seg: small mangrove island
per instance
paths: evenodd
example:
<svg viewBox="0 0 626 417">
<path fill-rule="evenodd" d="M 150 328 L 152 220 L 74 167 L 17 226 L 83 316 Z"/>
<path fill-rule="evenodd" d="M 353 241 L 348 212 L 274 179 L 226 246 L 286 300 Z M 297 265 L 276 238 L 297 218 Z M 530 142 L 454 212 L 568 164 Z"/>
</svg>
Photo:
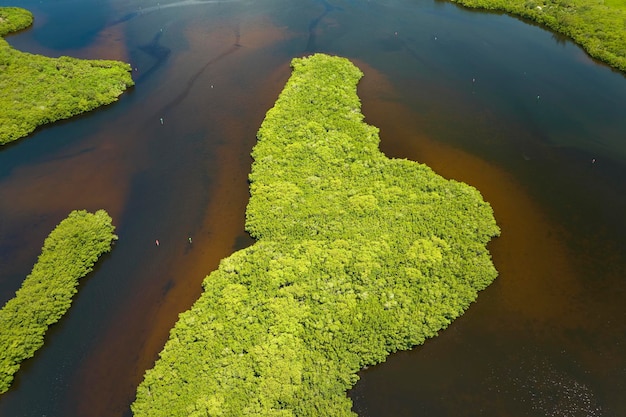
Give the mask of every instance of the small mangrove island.
<svg viewBox="0 0 626 417">
<path fill-rule="evenodd" d="M 0 311 L 0 394 L 8 390 L 22 361 L 31 357 L 44 344 L 44 336 L 49 326 L 59 321 L 69 308 L 79 280 L 90 272 L 101 255 L 110 251 L 113 243 L 117 238 L 110 216 L 102 209 L 93 214 L 83 210 L 78 210 L 70 213 L 45 239 L 42 251 L 30 274 L 26 278 L 14 298 L 8 301 Z"/>
<path fill-rule="evenodd" d="M 604 62 L 617 69 L 626 72 L 626 3 L 622 0 L 603 0 L 599 1 L 591 0 L 450 0 L 467 7 L 504 12 L 536 22 L 554 31 L 567 36 L 582 47 L 592 57 Z"/>
<path fill-rule="evenodd" d="M 24 9 L 12 7 L 0 7 L 0 146 L 28 135 L 39 126 L 83 113 L 113 102 L 128 88 L 134 85 L 129 64 L 111 60 L 86 60 L 68 57 L 51 58 L 18 51 L 12 48 L 2 37 L 6 35 L 29 27 L 33 21 L 33 15 Z"/>
<path fill-rule="evenodd" d="M 379 149 L 378 129 L 365 123 L 356 87 L 363 73 L 346 58 L 318 54 L 292 60 L 293 72 L 275 104 L 265 115 L 252 155 L 254 160 L 249 178 L 251 198 L 246 213 L 246 228 L 257 243 L 228 257 L 203 281 L 203 293 L 189 311 L 182 313 L 154 367 L 146 372 L 131 408 L 135 416 L 355 416 L 347 391 L 356 383 L 361 368 L 384 361 L 389 354 L 417 346 L 446 327 L 476 300 L 478 293 L 498 276 L 485 245 L 499 233 L 491 207 L 474 187 L 436 175 L 429 167 L 412 161 L 387 158 Z"/>
</svg>

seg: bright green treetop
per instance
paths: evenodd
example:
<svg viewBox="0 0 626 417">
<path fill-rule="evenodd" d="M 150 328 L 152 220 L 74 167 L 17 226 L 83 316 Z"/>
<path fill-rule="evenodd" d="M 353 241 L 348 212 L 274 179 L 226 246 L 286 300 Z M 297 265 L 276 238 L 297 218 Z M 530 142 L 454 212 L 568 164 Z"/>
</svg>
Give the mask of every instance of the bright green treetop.
<svg viewBox="0 0 626 417">
<path fill-rule="evenodd" d="M 423 343 L 463 313 L 497 274 L 484 245 L 499 232 L 490 207 L 475 188 L 440 177 L 425 165 L 386 157 L 379 150 L 378 129 L 363 122 L 356 86 L 363 73 L 346 59 L 319 54 L 293 61 L 293 74 L 259 130 L 250 180 L 251 199 L 247 209 L 247 229 L 258 242 L 228 257 L 203 281 L 204 292 L 191 309 L 181 315 L 154 368 L 146 373 L 132 408 L 136 416 L 298 416 L 354 416 L 346 391 L 354 385 L 360 368 L 383 361 L 390 353 Z"/>
<path fill-rule="evenodd" d="M 14 7 L 0 7 L 0 36 L 4 36 L 9 33 L 18 31 L 29 27 L 33 21 L 32 13 L 25 9 Z"/>
<path fill-rule="evenodd" d="M 0 146 L 32 133 L 38 126 L 74 116 L 113 102 L 128 88 L 134 84 L 130 74 L 131 68 L 129 64 L 110 60 L 84 60 L 67 57 L 52 58 L 21 52 L 14 49 L 0 37 Z M 17 8 L 0 8 L 0 36 L 29 26 L 32 22 L 32 15 L 28 11 Z"/>
<path fill-rule="evenodd" d="M 79 280 L 92 270 L 95 263 L 102 254 L 110 251 L 113 241 L 117 239 L 111 219 L 103 209 L 94 214 L 82 211 L 74 211 L 55 228 L 45 240 L 42 252 L 32 270 L 12 299 L 8 301 L 0 311 L 0 393 L 7 391 L 22 361 L 33 356 L 35 352 L 43 345 L 44 336 L 49 326 L 58 321 L 70 307 Z"/>
</svg>

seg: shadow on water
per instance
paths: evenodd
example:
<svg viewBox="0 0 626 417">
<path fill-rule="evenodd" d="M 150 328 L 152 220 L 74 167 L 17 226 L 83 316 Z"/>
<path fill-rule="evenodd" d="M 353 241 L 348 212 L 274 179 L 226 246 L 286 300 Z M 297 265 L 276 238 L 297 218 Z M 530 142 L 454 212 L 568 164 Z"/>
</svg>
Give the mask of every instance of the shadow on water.
<svg viewBox="0 0 626 417">
<path fill-rule="evenodd" d="M 233 246 L 233 252 L 252 246 L 256 241 L 247 233 L 247 232 L 243 234 L 238 236 L 237 237 Z"/>
<path fill-rule="evenodd" d="M 318 50 L 316 43 L 317 33 L 319 24 L 328 14 L 332 12 L 340 9 L 329 2 L 325 0 L 318 0 L 317 2 L 322 4 L 323 8 L 323 12 L 317 17 L 313 19 L 309 22 L 308 29 L 308 38 L 306 46 L 304 50 L 305 53 L 312 53 Z"/>
<path fill-rule="evenodd" d="M 134 79 L 137 85 L 147 78 L 154 72 L 156 71 L 165 63 L 171 52 L 170 48 L 160 45 L 160 40 L 163 34 L 162 30 L 155 34 L 152 40 L 147 44 L 138 46 L 138 49 L 148 55 L 152 59 L 153 63 L 149 66 L 148 70 L 143 71 Z"/>
<path fill-rule="evenodd" d="M 59 159 L 70 159 L 81 154 L 87 153 L 95 150 L 94 146 L 81 147 L 77 150 L 73 149 L 83 137 L 91 134 L 93 130 L 101 127 L 104 120 L 103 113 L 110 111 L 116 111 L 121 106 L 120 102 L 133 94 L 134 86 L 123 93 L 117 101 L 111 103 L 95 112 L 84 113 L 38 127 L 29 135 L 2 146 L 0 154 L 0 181 L 9 177 L 14 169 L 22 167 L 26 164 L 40 164 Z M 63 150 L 69 148 L 69 153 Z M 63 136 L 59 132 L 64 132 Z"/>
</svg>

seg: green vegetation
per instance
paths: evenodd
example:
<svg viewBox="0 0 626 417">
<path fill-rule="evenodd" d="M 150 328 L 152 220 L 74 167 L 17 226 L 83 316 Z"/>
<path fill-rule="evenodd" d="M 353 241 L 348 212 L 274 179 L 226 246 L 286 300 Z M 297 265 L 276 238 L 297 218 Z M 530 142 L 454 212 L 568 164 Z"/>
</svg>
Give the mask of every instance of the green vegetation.
<svg viewBox="0 0 626 417">
<path fill-rule="evenodd" d="M 507 12 L 534 21 L 569 37 L 584 48 L 590 56 L 605 62 L 615 68 L 626 72 L 626 3 L 622 0 L 450 0 L 468 7 Z"/>
<path fill-rule="evenodd" d="M 24 9 L 13 7 L 0 7 L 0 36 L 4 36 L 9 33 L 18 31 L 29 27 L 33 22 L 33 18 L 32 13 Z"/>
<path fill-rule="evenodd" d="M 67 57 L 52 58 L 16 51 L 5 40 L 0 37 L 0 146 L 28 135 L 38 126 L 83 113 L 115 101 L 121 93 L 133 84 L 130 64 L 108 60 L 84 60 Z M 0 36 L 29 26 L 32 22 L 32 15 L 23 9 L 15 8 L 0 8 Z"/>
<path fill-rule="evenodd" d="M 357 381 L 360 368 L 383 361 L 392 352 L 420 344 L 456 319 L 497 275 L 485 244 L 499 233 L 491 208 L 474 188 L 462 183 L 446 180 L 424 165 L 405 160 L 388 159 L 378 150 L 378 129 L 363 122 L 356 86 L 362 73 L 346 59 L 318 54 L 293 61 L 293 74 L 259 130 L 250 182 L 251 198 L 247 210 L 247 229 L 258 242 L 222 260 L 218 269 L 205 278 L 203 294 L 190 310 L 181 314 L 154 368 L 147 371 L 132 408 L 135 416 L 354 416 L 346 391 Z"/>
<path fill-rule="evenodd" d="M 7 391 L 22 361 L 34 355 L 35 351 L 42 346 L 45 333 L 50 325 L 57 322 L 70 307 L 72 297 L 77 291 L 78 281 L 93 269 L 94 264 L 103 253 L 110 251 L 113 241 L 117 239 L 110 217 L 103 209 L 94 214 L 84 211 L 74 211 L 55 228 L 46 239 L 40 256 L 31 273 L 25 280 L 13 299 L 9 300 L 0 312 L 0 394 Z"/>
</svg>

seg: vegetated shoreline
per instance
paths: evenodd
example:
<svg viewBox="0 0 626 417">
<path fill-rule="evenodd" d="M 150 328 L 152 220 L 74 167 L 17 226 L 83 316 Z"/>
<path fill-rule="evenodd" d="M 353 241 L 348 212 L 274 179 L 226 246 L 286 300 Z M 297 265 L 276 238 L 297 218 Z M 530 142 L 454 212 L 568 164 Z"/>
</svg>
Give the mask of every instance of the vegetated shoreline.
<svg viewBox="0 0 626 417">
<path fill-rule="evenodd" d="M 28 10 L 16 7 L 0 7 L 0 36 L 4 36 L 10 33 L 19 31 L 27 28 L 31 26 L 33 22 L 33 15 Z"/>
<path fill-rule="evenodd" d="M 588 0 L 449 0 L 467 7 L 491 11 L 504 12 L 535 22 L 570 38 L 584 49 L 588 55 L 622 72 L 626 72 L 626 32 L 625 28 L 626 16 L 626 4 L 616 1 L 596 2 Z"/>
<path fill-rule="evenodd" d="M 132 408 L 135 415 L 199 416 L 204 415 L 316 416 L 321 415 L 354 416 L 346 391 L 354 385 L 361 367 L 382 362 L 390 353 L 423 343 L 463 313 L 497 274 L 485 245 L 499 233 L 491 208 L 473 187 L 440 177 L 424 165 L 411 161 L 386 158 L 379 150 L 378 129 L 363 122 L 356 86 L 363 73 L 346 59 L 318 54 L 292 61 L 293 74 L 259 130 L 250 182 L 251 199 L 247 208 L 246 228 L 258 242 L 228 257 L 203 281 L 204 292 L 191 309 L 181 315 L 154 368 L 147 371 Z"/>
<path fill-rule="evenodd" d="M 55 228 L 45 240 L 41 253 L 31 273 L 27 276 L 15 297 L 9 300 L 0 311 L 0 395 L 9 389 L 15 374 L 19 369 L 22 361 L 31 357 L 44 344 L 44 336 L 49 326 L 59 321 L 69 308 L 79 280 L 90 272 L 101 255 L 111 250 L 112 243 L 117 239 L 111 217 L 102 209 L 93 214 L 83 210 L 74 210 L 62 221 Z"/>
<path fill-rule="evenodd" d="M 18 51 L 13 48 L 1 37 L 9 33 L 25 29 L 33 23 L 33 15 L 25 9 L 10 7 L 0 7 L 0 146 L 29 135 L 39 126 L 74 116 L 113 102 L 127 89 L 134 85 L 129 64 L 111 60 L 85 60 L 68 57 L 50 58 Z"/>
</svg>

